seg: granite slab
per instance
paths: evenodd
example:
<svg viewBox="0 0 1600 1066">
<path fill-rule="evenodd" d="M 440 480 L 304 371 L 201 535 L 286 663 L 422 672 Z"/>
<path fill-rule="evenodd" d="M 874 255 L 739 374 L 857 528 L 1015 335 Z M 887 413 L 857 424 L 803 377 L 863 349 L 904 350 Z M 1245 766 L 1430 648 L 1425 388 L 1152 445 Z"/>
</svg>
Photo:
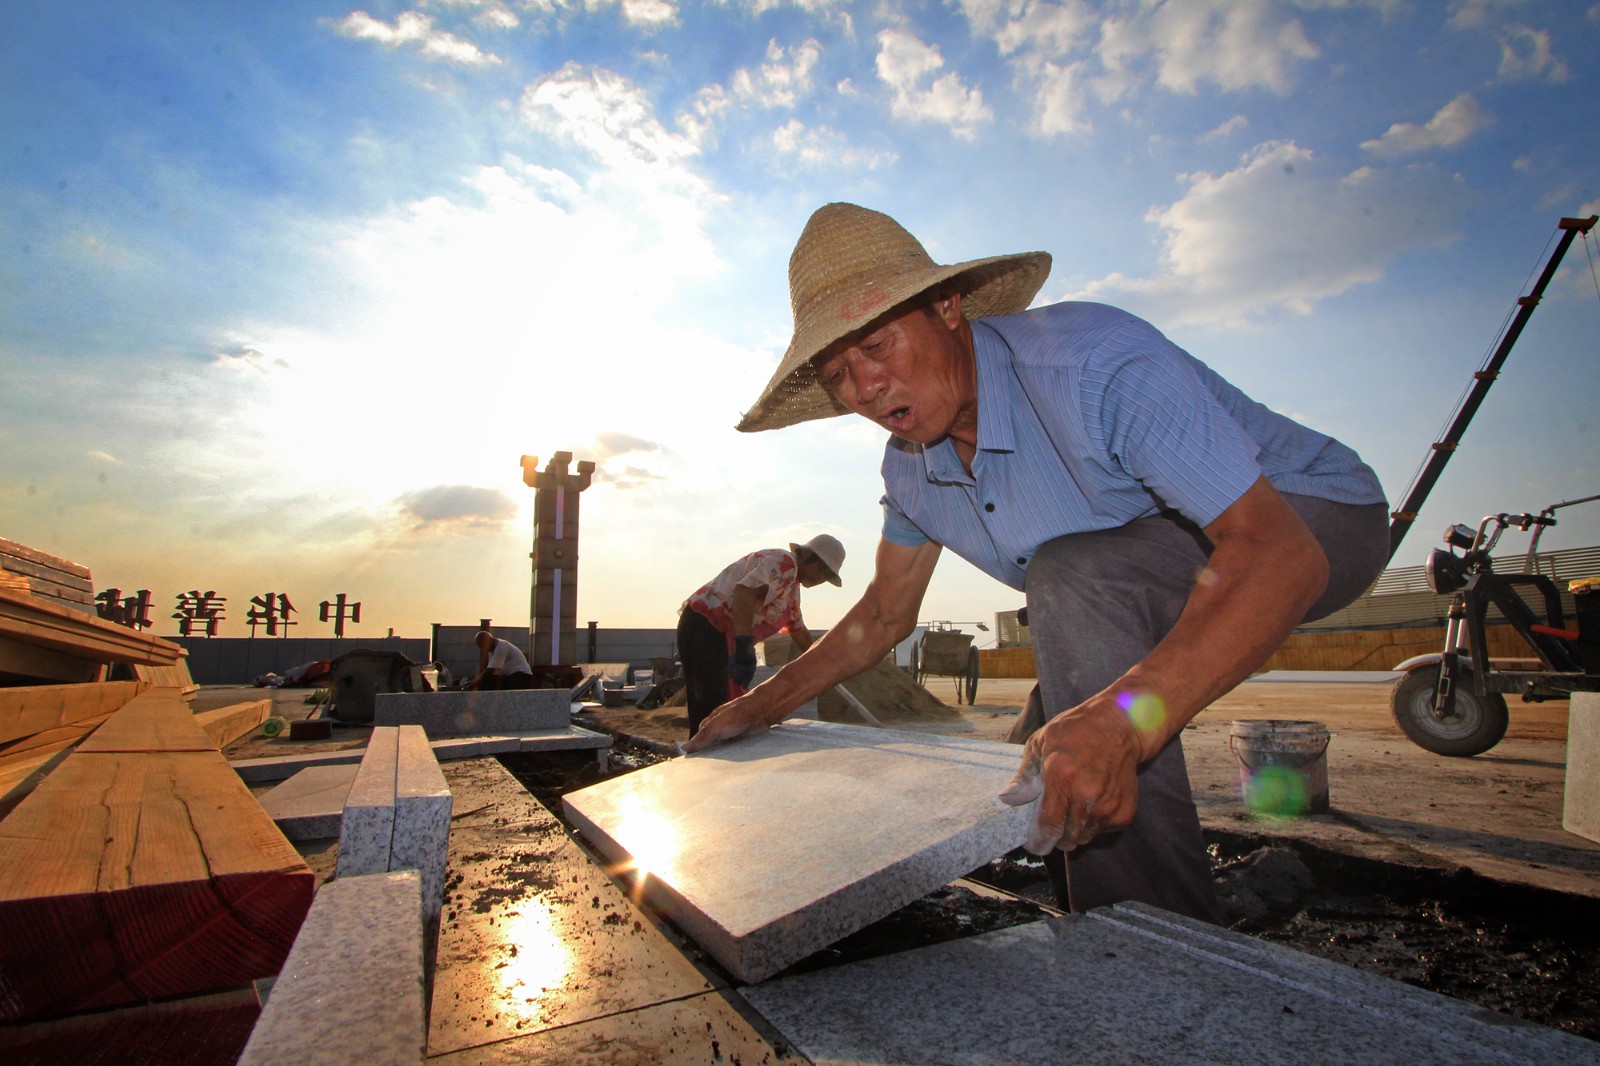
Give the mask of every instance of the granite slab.
<svg viewBox="0 0 1600 1066">
<path fill-rule="evenodd" d="M 1600 841 L 1600 693 L 1580 692 L 1570 698 L 1567 739 L 1567 759 L 1564 783 L 1562 828 L 1592 841 Z"/>
<path fill-rule="evenodd" d="M 358 770 L 356 763 L 315 766 L 303 770 L 262 794 L 259 799 L 263 808 L 290 841 L 333 839 L 339 836 L 344 806 Z"/>
<path fill-rule="evenodd" d="M 388 872 L 393 837 L 399 736 L 398 727 L 380 727 L 373 730 L 346 801 L 341 820 L 336 876 L 343 877 Z"/>
<path fill-rule="evenodd" d="M 1138 904 L 1122 904 L 772 981 L 740 990 L 742 997 L 815 1066 L 873 1063 L 1037 1064 L 1087 1066 L 1338 1062 L 1399 1066 L 1600 1063 L 1600 1044 L 1289 949 Z"/>
<path fill-rule="evenodd" d="M 351 1063 L 420 1064 L 424 1057 L 426 1034 L 420 876 L 414 870 L 344 878 L 327 883 L 318 892 L 239 1061 L 240 1066 L 343 1066 Z"/>
<path fill-rule="evenodd" d="M 425 924 L 433 921 L 439 914 L 448 854 L 452 801 L 451 793 L 421 726 L 399 726 L 395 794 L 394 826 L 388 867 L 390 871 L 413 869 L 421 874 L 422 911 Z"/>
<path fill-rule="evenodd" d="M 338 765 L 354 765 L 362 760 L 365 748 L 355 746 L 341 749 L 231 760 L 229 765 L 245 783 L 253 785 L 285 780 L 310 767 Z"/>
<path fill-rule="evenodd" d="M 375 725 L 422 725 L 430 737 L 499 733 L 560 728 L 570 725 L 571 703 L 569 689 L 526 689 L 516 690 L 465 692 L 383 693 L 375 695 Z"/>
<path fill-rule="evenodd" d="M 647 875 L 632 874 L 647 898 L 740 981 L 759 981 L 1023 843 L 1033 807 L 1008 807 L 996 797 L 1018 768 L 1018 747 L 1004 743 L 792 719 L 769 732 L 616 777 L 562 797 L 567 815 L 585 838 L 612 864 L 645 868 Z"/>
<path fill-rule="evenodd" d="M 567 725 L 556 729 L 541 729 L 459 737 L 447 737 L 429 741 L 440 761 L 478 757 L 516 751 L 539 751 L 585 749 L 605 750 L 614 745 L 611 737 L 582 727 Z M 234 760 L 229 764 L 247 784 L 263 784 L 285 780 L 307 768 L 334 765 L 352 765 L 361 761 L 364 747 L 349 747 L 335 750 Z"/>
</svg>

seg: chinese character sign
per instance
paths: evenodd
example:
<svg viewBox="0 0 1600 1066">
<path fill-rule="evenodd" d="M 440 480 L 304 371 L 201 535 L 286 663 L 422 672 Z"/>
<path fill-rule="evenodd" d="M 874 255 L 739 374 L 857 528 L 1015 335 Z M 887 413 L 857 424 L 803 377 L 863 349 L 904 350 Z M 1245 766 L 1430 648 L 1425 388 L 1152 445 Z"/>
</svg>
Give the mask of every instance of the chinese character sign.
<svg viewBox="0 0 1600 1066">
<path fill-rule="evenodd" d="M 170 617 L 179 620 L 180 636 L 203 635 L 209 637 L 217 636 L 217 625 L 224 617 L 223 611 L 226 599 L 209 590 L 203 593 L 195 589 L 177 596 L 178 610 Z"/>
<path fill-rule="evenodd" d="M 139 590 L 133 595 L 124 597 L 120 588 L 109 588 L 95 596 L 97 616 L 114 623 L 138 630 L 149 628 L 152 624 L 150 617 L 151 603 L 149 590 Z"/>
<path fill-rule="evenodd" d="M 339 593 L 334 601 L 323 600 L 320 605 L 320 621 L 327 622 L 331 617 L 335 625 L 334 636 L 341 639 L 344 635 L 344 623 L 346 619 L 353 623 L 360 623 L 361 602 L 347 603 L 346 593 Z"/>
<path fill-rule="evenodd" d="M 288 627 L 299 623 L 290 620 L 290 615 L 296 611 L 286 594 L 269 592 L 261 596 L 252 597 L 251 602 L 252 606 L 246 617 L 253 638 L 257 625 L 264 625 L 268 636 L 279 636 L 279 627 L 283 627 L 283 635 L 287 636 Z"/>
</svg>

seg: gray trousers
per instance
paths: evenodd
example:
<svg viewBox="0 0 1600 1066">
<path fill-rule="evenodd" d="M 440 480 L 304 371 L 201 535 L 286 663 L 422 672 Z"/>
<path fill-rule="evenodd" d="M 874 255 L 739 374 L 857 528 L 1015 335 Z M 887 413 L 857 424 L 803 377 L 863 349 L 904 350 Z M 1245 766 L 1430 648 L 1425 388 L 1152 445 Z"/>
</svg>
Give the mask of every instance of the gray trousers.
<svg viewBox="0 0 1600 1066">
<path fill-rule="evenodd" d="M 1136 521 L 1118 529 L 1063 536 L 1042 546 L 1028 567 L 1025 590 L 1038 682 L 1008 739 L 1020 744 L 1050 718 L 1101 691 L 1147 655 L 1175 624 L 1213 547 L 1199 528 L 1177 515 L 1160 515 Z M 1133 899 L 1207 921 L 1221 920 L 1179 736 L 1174 738 L 1138 771 L 1138 808 L 1134 821 L 1122 831 L 1102 835 L 1064 858 L 1057 850 L 1045 858 L 1061 905 L 1076 912 Z M 1314 533 L 1327 556 L 1330 570 L 1327 589 L 1303 620 L 1321 617 L 1357 599 L 1381 573 L 1388 556 L 1387 507 L 1383 504 L 1355 506 L 1284 493 L 1284 498 Z"/>
</svg>

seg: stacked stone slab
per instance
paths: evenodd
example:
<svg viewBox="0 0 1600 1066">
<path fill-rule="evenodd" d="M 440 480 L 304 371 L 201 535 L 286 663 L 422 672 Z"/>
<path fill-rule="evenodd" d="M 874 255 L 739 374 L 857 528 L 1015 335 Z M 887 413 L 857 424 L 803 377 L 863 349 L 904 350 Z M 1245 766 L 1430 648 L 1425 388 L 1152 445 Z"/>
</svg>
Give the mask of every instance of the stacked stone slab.
<svg viewBox="0 0 1600 1066">
<path fill-rule="evenodd" d="M 1557 1030 L 1523 1023 L 1470 1004 L 1140 904 L 1121 904 L 742 988 L 741 995 L 809 1062 L 821 1066 L 863 1063 L 1004 1062 L 1021 1066 L 1226 1063 L 1347 1063 L 1408 1065 L 1600 1063 L 1600 1045 Z"/>
<path fill-rule="evenodd" d="M 381 726 L 421 725 L 430 737 L 517 732 L 568 727 L 571 716 L 570 692 L 566 689 L 528 689 L 518 690 L 459 692 L 383 693 L 376 696 L 374 723 Z"/>
<path fill-rule="evenodd" d="M 351 763 L 306 768 L 262 795 L 260 799 L 262 807 L 288 839 L 296 842 L 337 838 L 340 832 L 343 812 L 360 765 Z"/>
<path fill-rule="evenodd" d="M 447 852 L 451 809 L 451 794 L 420 725 L 375 728 L 345 801 L 340 828 L 337 874 L 340 878 L 407 869 L 417 869 L 421 875 L 423 918 L 431 922 L 440 910 Z"/>
<path fill-rule="evenodd" d="M 240 1066 L 341 1066 L 352 1063 L 422 1063 L 425 1052 L 424 966 L 421 877 L 415 869 L 335 879 L 319 891 L 239 1061 Z"/>
</svg>

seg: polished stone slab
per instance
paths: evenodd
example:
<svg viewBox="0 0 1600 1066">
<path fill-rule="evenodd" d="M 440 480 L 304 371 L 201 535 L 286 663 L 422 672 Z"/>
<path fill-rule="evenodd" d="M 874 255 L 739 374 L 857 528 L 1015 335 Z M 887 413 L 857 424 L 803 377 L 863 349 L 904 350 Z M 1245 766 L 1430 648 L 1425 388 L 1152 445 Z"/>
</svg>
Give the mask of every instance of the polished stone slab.
<svg viewBox="0 0 1600 1066">
<path fill-rule="evenodd" d="M 562 797 L 568 817 L 607 861 L 620 864 L 630 858 L 650 871 L 642 883 L 645 896 L 738 979 L 759 981 L 1023 843 L 1033 807 L 1007 807 L 996 797 L 1018 767 L 1019 748 L 1004 743 L 808 721 L 789 721 L 769 732 L 616 777 Z"/>
<path fill-rule="evenodd" d="M 563 688 L 468 692 L 383 693 L 375 695 L 375 725 L 422 725 L 431 738 L 456 735 L 488 734 L 560 728 L 570 724 L 571 703 L 569 690 Z"/>
<path fill-rule="evenodd" d="M 358 770 L 356 763 L 307 767 L 261 795 L 259 800 L 263 808 L 290 841 L 299 841 L 338 838 L 345 803 Z"/>
<path fill-rule="evenodd" d="M 873 1063 L 991 1063 L 1089 1066 L 1334 1062 L 1405 1065 L 1600 1063 L 1600 1044 L 1269 943 L 1135 903 L 1008 928 L 983 935 L 785 978 L 740 990 L 743 997 L 815 1066 Z"/>
<path fill-rule="evenodd" d="M 424 978 L 420 877 L 414 870 L 344 878 L 327 883 L 319 890 L 239 1061 L 241 1066 L 343 1066 L 353 1063 L 422 1063 L 425 1049 Z"/>
<path fill-rule="evenodd" d="M 1567 740 L 1567 759 L 1564 783 L 1562 828 L 1592 841 L 1600 841 L 1600 693 L 1581 692 L 1572 694 L 1570 701 Z"/>
<path fill-rule="evenodd" d="M 399 729 L 395 727 L 380 727 L 373 730 L 345 803 L 340 826 L 336 876 L 343 877 L 388 872 L 392 845 L 396 796 L 396 778 L 399 754 Z"/>
<path fill-rule="evenodd" d="M 452 801 L 451 793 L 421 726 L 399 726 L 395 792 L 394 826 L 388 867 L 391 872 L 412 869 L 420 871 L 422 887 L 422 911 L 425 924 L 439 915 L 448 854 Z"/>
</svg>

